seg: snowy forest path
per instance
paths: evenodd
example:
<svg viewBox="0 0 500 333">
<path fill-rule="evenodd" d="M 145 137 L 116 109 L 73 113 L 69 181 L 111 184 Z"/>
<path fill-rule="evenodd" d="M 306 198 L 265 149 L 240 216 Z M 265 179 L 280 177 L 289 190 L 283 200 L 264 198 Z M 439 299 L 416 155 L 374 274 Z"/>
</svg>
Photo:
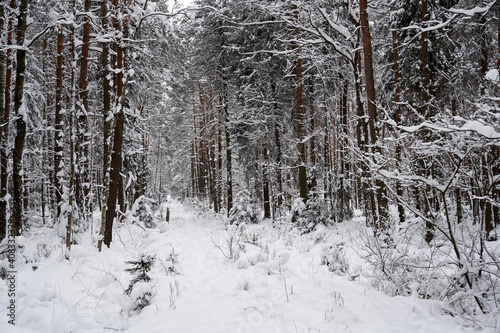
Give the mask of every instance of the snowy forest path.
<svg viewBox="0 0 500 333">
<path fill-rule="evenodd" d="M 455 332 L 463 331 L 451 317 L 442 316 L 440 305 L 409 297 L 389 297 L 362 283 L 352 282 L 345 276 L 336 276 L 321 264 L 321 252 L 331 244 L 318 242 L 318 235 L 303 236 L 275 228 L 269 223 L 247 226 L 242 230 L 226 226 L 222 218 L 209 213 L 202 213 L 174 201 L 167 204 L 170 209 L 170 222 L 161 233 L 178 255 L 178 274 L 175 278 L 178 282 L 179 292 L 174 310 L 170 309 L 163 315 L 156 314 L 143 321 L 158 330 L 164 326 L 163 332 L 336 332 L 344 331 L 351 332 Z M 228 239 L 235 234 L 235 259 L 228 259 Z"/>
<path fill-rule="evenodd" d="M 213 243 L 212 236 L 216 230 L 224 228 L 223 221 L 200 216 L 193 210 L 175 201 L 163 205 L 170 208 L 170 221 L 167 225 L 163 224 L 163 235 L 177 256 L 175 283 L 177 284 L 175 312 L 166 314 L 167 318 L 175 314 L 176 320 L 171 321 L 162 316 L 156 316 L 147 320 L 151 326 L 156 322 L 157 327 L 164 327 L 166 319 L 169 327 L 161 332 L 233 332 L 238 325 L 239 309 L 238 300 L 233 297 L 234 291 L 228 289 L 228 283 L 234 276 L 221 260 Z M 149 252 L 150 246 L 146 246 L 145 251 Z M 152 235 L 155 240 L 157 235 Z M 165 253 L 164 257 L 170 254 Z M 166 211 L 166 207 L 161 210 Z"/>
<path fill-rule="evenodd" d="M 72 248 L 70 260 L 66 259 L 60 241 L 61 230 L 46 225 L 34 228 L 18 240 L 23 247 L 16 260 L 18 316 L 15 327 L 0 322 L 0 332 L 16 333 L 47 332 L 96 332 L 121 331 L 135 333 L 244 333 L 248 332 L 271 333 L 347 332 L 368 333 L 407 333 L 474 332 L 474 327 L 465 328 L 449 315 L 443 315 L 444 303 L 410 297 L 390 297 L 375 289 L 368 275 L 351 282 L 346 275 L 335 275 L 321 262 L 322 254 L 334 244 L 346 240 L 345 225 L 322 229 L 304 236 L 289 224 L 273 224 L 267 220 L 255 225 L 227 226 L 224 217 L 185 205 L 177 201 L 171 201 L 162 205 L 163 214 L 170 207 L 170 223 L 160 220 L 157 228 L 146 228 L 129 215 L 125 221 L 116 225 L 113 244 L 99 253 L 96 248 L 97 236 L 86 232 Z M 156 256 L 155 264 L 148 273 L 151 279 L 147 284 L 153 292 L 151 303 L 140 311 L 134 310 L 136 303 L 124 292 L 135 276 L 126 270 L 130 265 L 129 261 L 137 260 L 142 254 Z M 6 284 L 0 282 L 0 307 L 6 309 Z M 228 258 L 227 241 L 233 235 L 233 259 Z M 354 264 L 357 258 L 348 255 L 347 260 Z M 495 328 L 485 328 L 482 332 L 493 333 Z"/>
</svg>

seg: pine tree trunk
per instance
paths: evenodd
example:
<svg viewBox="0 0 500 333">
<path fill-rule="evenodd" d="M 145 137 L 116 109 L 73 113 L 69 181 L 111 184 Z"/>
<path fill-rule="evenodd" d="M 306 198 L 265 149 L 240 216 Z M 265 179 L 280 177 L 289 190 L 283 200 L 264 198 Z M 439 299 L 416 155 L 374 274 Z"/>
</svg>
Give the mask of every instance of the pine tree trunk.
<svg viewBox="0 0 500 333">
<path fill-rule="evenodd" d="M 113 141 L 112 147 L 110 167 L 109 170 L 109 194 L 107 197 L 107 205 L 105 221 L 104 240 L 104 244 L 109 247 L 112 240 L 113 219 L 118 216 L 118 211 L 116 206 L 118 198 L 120 198 L 120 209 L 124 209 L 123 204 L 123 189 L 121 181 L 122 157 L 122 150 L 124 123 L 123 101 L 122 97 L 124 85 L 123 79 L 124 77 L 122 40 L 121 35 L 122 29 L 119 18 L 119 0 L 113 0 L 113 25 L 115 36 L 114 50 L 115 56 L 115 73 L 114 87 L 116 92 L 115 107 L 115 116 L 114 125 L 112 129 Z"/>
<path fill-rule="evenodd" d="M 69 259 L 71 250 L 72 238 L 72 231 L 75 218 L 75 206 L 74 204 L 76 192 L 77 194 L 75 181 L 76 177 L 76 172 L 75 164 L 78 163 L 75 159 L 76 155 L 75 146 L 75 137 L 73 134 L 75 130 L 75 121 L 79 124 L 78 112 L 82 112 L 84 110 L 78 110 L 78 103 L 76 103 L 76 61 L 77 57 L 75 45 L 76 36 L 75 35 L 75 23 L 70 26 L 70 33 L 69 37 L 70 41 L 70 48 L 69 53 L 71 56 L 69 67 L 70 71 L 70 90 L 67 96 L 68 101 L 66 105 L 76 105 L 69 110 L 68 117 L 70 153 L 69 159 L 70 167 L 70 177 L 69 184 L 67 221 L 66 230 L 66 259 Z M 76 0 L 73 0 L 72 4 L 73 14 L 76 18 Z M 82 204 L 84 211 L 86 210 L 85 204 Z M 76 140 L 80 139 L 79 135 L 77 135 Z"/>
<path fill-rule="evenodd" d="M 14 110 L 16 117 L 16 135 L 14 143 L 12 172 L 13 174 L 13 198 L 12 221 L 12 235 L 17 236 L 22 234 L 23 214 L 23 163 L 22 159 L 23 155 L 26 132 L 26 124 L 25 119 L 29 110 L 23 108 L 24 84 L 26 65 L 26 50 L 24 45 L 27 22 L 28 0 L 20 0 L 17 29 L 17 42 L 18 48 L 16 52 L 16 81 L 14 91 Z"/>
<path fill-rule="evenodd" d="M 346 173 L 345 151 L 347 147 L 347 139 L 348 135 L 347 126 L 348 118 L 347 114 L 348 110 L 347 100 L 348 96 L 348 81 L 345 81 L 342 93 L 340 107 L 340 146 L 338 150 L 340 155 L 339 157 L 340 163 L 339 186 L 339 191 L 340 197 L 339 210 L 340 214 L 339 218 L 339 222 L 343 222 L 346 217 L 345 213 L 349 211 L 348 203 L 346 200 L 347 195 L 345 191 Z"/>
<path fill-rule="evenodd" d="M 198 156 L 199 158 L 198 151 L 197 125 L 196 116 L 196 109 L 195 96 L 193 93 L 193 110 L 192 108 L 193 120 L 192 124 L 193 130 L 193 137 L 191 143 L 191 175 L 192 195 L 193 199 L 198 197 Z"/>
<path fill-rule="evenodd" d="M 267 163 L 263 163 L 262 169 L 263 189 L 264 211 L 264 218 L 271 218 L 270 192 L 269 179 L 269 172 L 268 165 Z M 263 156 L 267 161 L 267 149 L 263 149 Z"/>
<path fill-rule="evenodd" d="M 77 162 L 79 171 L 76 177 L 76 182 L 75 186 L 78 192 L 82 190 L 81 195 L 76 196 L 80 201 L 85 215 L 88 208 L 88 198 L 90 190 L 90 173 L 91 166 L 89 163 L 89 150 L 90 144 L 89 140 L 88 125 L 89 98 L 88 81 L 88 62 L 90 43 L 91 22 L 89 17 L 91 8 L 91 0 L 85 0 L 84 5 L 84 10 L 86 14 L 84 18 L 83 33 L 80 69 L 79 90 L 79 96 L 78 125 L 78 135 L 77 154 L 79 158 Z"/>
<path fill-rule="evenodd" d="M 393 21 L 392 25 L 392 45 L 394 70 L 395 84 L 395 114 L 394 118 L 397 126 L 401 126 L 401 116 L 400 93 L 400 79 L 399 56 L 399 52 L 398 47 L 396 26 Z M 405 212 L 404 207 L 401 201 L 403 197 L 403 188 L 400 180 L 396 180 L 396 192 L 398 199 L 398 210 L 399 220 L 402 224 L 405 220 Z M 398 169 L 402 165 L 401 152 L 402 149 L 401 144 L 398 140 L 396 146 L 396 161 Z M 399 136 L 399 129 L 395 129 L 398 136 Z M 394 6 L 390 11 L 395 11 Z"/>
<path fill-rule="evenodd" d="M 103 52 L 102 57 L 103 85 L 103 162 L 103 180 L 105 179 L 107 174 L 110 160 L 110 150 L 109 146 L 110 142 L 110 134 L 112 121 L 111 106 L 111 83 L 109 78 L 111 74 L 110 67 L 110 57 L 109 42 L 103 42 L 102 45 Z M 102 0 L 101 5 L 102 28 L 105 33 L 108 33 L 109 29 L 108 10 L 108 0 Z M 104 182 L 104 187 L 107 185 Z"/>
<path fill-rule="evenodd" d="M 297 48 L 296 63 L 296 113 L 297 111 L 296 120 L 297 124 L 298 154 L 299 186 L 299 194 L 305 204 L 308 199 L 307 179 L 306 162 L 306 150 L 304 141 L 305 137 L 304 119 L 303 98 L 303 84 L 302 61 L 300 53 L 300 47 Z M 297 21 L 299 20 L 299 14 L 297 6 L 294 3 L 295 16 Z M 300 30 L 296 29 L 295 33 L 298 39 L 300 35 Z"/>
<path fill-rule="evenodd" d="M 306 156 L 304 138 L 305 140 L 304 129 L 303 95 L 302 68 L 302 60 L 299 55 L 297 59 L 296 70 L 296 74 L 297 86 L 296 90 L 297 102 L 297 132 L 298 142 L 299 180 L 299 184 L 300 196 L 305 203 L 308 199 L 307 181 L 306 164 Z"/>
<path fill-rule="evenodd" d="M 233 206 L 233 189 L 232 166 L 232 149 L 229 130 L 229 109 L 227 95 L 227 85 L 228 84 L 224 83 L 223 100 L 224 104 L 225 132 L 226 156 L 227 188 L 227 214 L 229 218 L 229 212 Z"/>
<path fill-rule="evenodd" d="M 61 25 L 58 29 L 57 41 L 56 70 L 56 76 L 55 115 L 54 138 L 54 178 L 55 200 L 57 208 L 57 218 L 60 218 L 63 188 L 61 175 L 62 171 L 61 164 L 62 160 L 64 139 L 63 128 L 63 116 L 61 112 L 63 107 L 63 91 L 64 69 L 64 29 Z"/>
<path fill-rule="evenodd" d="M 370 137 L 370 143 L 375 147 L 373 152 L 379 152 L 379 148 L 376 148 L 377 138 L 376 126 L 377 116 L 377 108 L 375 102 L 376 95 L 375 92 L 375 84 L 373 68 L 372 49 L 367 7 L 367 0 L 360 0 L 360 20 L 362 35 L 364 60 L 365 78 L 369 120 L 368 122 Z M 376 203 L 372 199 L 372 204 L 376 204 L 377 210 L 377 215 L 374 217 L 376 233 L 384 232 L 388 227 L 388 200 L 387 200 L 385 184 L 378 176 L 375 180 L 376 192 Z"/>
<path fill-rule="evenodd" d="M 69 255 L 71 250 L 73 220 L 74 214 L 73 210 L 73 206 L 75 187 L 75 162 L 74 158 L 75 152 L 74 145 L 74 141 L 72 133 L 73 131 L 73 117 L 74 116 L 70 115 L 69 125 L 70 149 L 70 175 L 69 192 L 69 196 L 68 203 L 69 209 L 66 228 L 66 246 L 67 250 L 66 255 L 66 259 L 69 259 Z"/>
<path fill-rule="evenodd" d="M 430 115 L 429 101 L 430 97 L 430 72 L 428 62 L 428 32 L 423 30 L 421 38 L 421 72 L 422 82 L 421 91 L 422 109 L 422 113 L 427 120 Z M 422 28 L 424 29 L 427 27 L 427 23 L 429 19 L 428 10 L 428 0 L 422 0 L 422 5 L 421 9 L 422 13 Z"/>
<path fill-rule="evenodd" d="M 209 176 L 210 196 L 213 206 L 215 214 L 219 212 L 217 188 L 217 181 L 218 177 L 216 156 L 217 156 L 216 152 L 217 140 L 216 132 L 216 128 L 214 124 L 214 111 L 212 102 L 213 98 L 212 90 L 209 93 L 209 106 L 208 104 L 209 111 L 208 118 L 211 125 L 209 132 L 209 144 L 208 148 L 209 158 Z"/>
<path fill-rule="evenodd" d="M 281 171 L 282 165 L 282 155 L 281 140 L 281 136 L 278 124 L 276 119 L 274 129 L 276 149 L 276 170 L 278 186 L 277 203 L 278 208 L 281 210 L 283 203 L 283 182 L 282 169 Z M 276 111 L 275 114 L 276 116 Z"/>
<path fill-rule="evenodd" d="M 8 129 L 4 129 L 8 123 L 8 119 L 6 122 L 5 111 L 5 96 L 3 93 L 5 89 L 5 84 L 6 52 L 3 48 L 0 51 L 0 151 L 4 151 L 2 143 L 5 145 L 6 142 L 3 142 L 4 134 L 2 133 L 9 130 Z M 0 242 L 6 237 L 7 225 L 7 219 L 6 204 L 5 206 L 6 200 L 5 195 L 2 190 L 8 186 L 4 185 L 0 176 Z M 4 10 L 5 4 L 1 2 L 0 7 L 0 37 L 2 40 L 5 33 L 4 26 L 5 21 L 4 16 Z M 4 162 L 0 158 L 0 163 Z"/>
<path fill-rule="evenodd" d="M 111 100 L 111 95 L 110 74 L 111 76 L 109 57 L 110 59 L 109 44 L 106 42 L 102 43 L 103 52 L 102 56 L 103 84 L 103 166 L 102 179 L 104 188 L 102 201 L 101 214 L 100 240 L 98 242 L 98 248 L 100 252 L 102 248 L 102 244 L 106 230 L 106 219 L 108 208 L 107 204 L 109 194 L 110 160 L 112 143 L 111 130 L 112 125 Z M 108 7 L 108 0 L 102 0 L 101 5 L 102 28 L 104 32 L 109 32 Z"/>
<path fill-rule="evenodd" d="M 223 157 L 222 132 L 220 124 L 218 125 L 217 134 L 217 145 L 218 143 L 217 153 L 217 200 L 220 211 L 224 206 L 223 201 L 223 185 L 224 187 L 222 175 L 223 171 Z"/>
</svg>

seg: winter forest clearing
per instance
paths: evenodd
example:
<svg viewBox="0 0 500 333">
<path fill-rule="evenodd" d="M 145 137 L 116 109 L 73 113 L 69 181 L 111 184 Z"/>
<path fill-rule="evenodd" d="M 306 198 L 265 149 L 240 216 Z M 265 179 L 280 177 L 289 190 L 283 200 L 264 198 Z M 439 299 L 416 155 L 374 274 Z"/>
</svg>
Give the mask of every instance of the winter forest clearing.
<svg viewBox="0 0 500 333">
<path fill-rule="evenodd" d="M 172 0 L 0 0 L 0 279 L 1 331 L 98 332 L 109 331 L 152 332 L 448 332 L 473 331 L 500 332 L 499 302 L 500 278 L 500 0 L 298 0 L 290 1 L 198 0 L 186 7 Z"/>
<path fill-rule="evenodd" d="M 353 250 L 358 248 L 357 239 L 364 223 L 359 217 L 348 225 L 340 224 L 332 229 L 323 227 L 303 237 L 297 229 L 285 224 L 272 226 L 269 219 L 258 225 L 234 226 L 229 228 L 214 214 L 198 211 L 175 202 L 169 204 L 172 214 L 170 223 L 161 222 L 153 229 L 144 228 L 128 219 L 116 230 L 117 241 L 108 249 L 98 252 L 94 240 L 86 234 L 72 249 L 72 257 L 68 262 L 62 253 L 63 246 L 53 228 L 36 226 L 36 232 L 29 232 L 18 241 L 24 248 L 22 256 L 31 263 L 18 265 L 18 303 L 20 307 L 15 328 L 2 321 L 0 328 L 2 332 L 250 332 L 475 332 L 474 327 L 465 328 L 458 324 L 474 324 L 459 317 L 455 319 L 444 313 L 452 309 L 444 302 L 421 300 L 418 296 L 402 297 L 388 297 L 373 285 L 372 270 L 360 272 L 361 267 L 367 268 L 366 262 L 361 262 Z M 124 292 L 134 275 L 124 271 L 132 266 L 125 261 L 136 260 L 142 255 L 156 256 L 155 264 L 147 274 L 150 278 L 150 282 L 139 282 L 133 287 L 142 293 L 149 292 L 149 304 L 140 311 L 134 310 L 137 305 Z M 335 259 L 331 266 L 323 265 L 322 261 Z M 330 244 L 345 244 L 345 248 L 332 248 Z M 234 251 L 233 258 L 228 258 L 231 245 Z M 483 332 L 495 332 L 495 328 L 485 328 Z M 3 283 L 0 292 L 6 293 Z M 2 308 L 6 309 L 6 302 L 2 302 Z"/>
</svg>

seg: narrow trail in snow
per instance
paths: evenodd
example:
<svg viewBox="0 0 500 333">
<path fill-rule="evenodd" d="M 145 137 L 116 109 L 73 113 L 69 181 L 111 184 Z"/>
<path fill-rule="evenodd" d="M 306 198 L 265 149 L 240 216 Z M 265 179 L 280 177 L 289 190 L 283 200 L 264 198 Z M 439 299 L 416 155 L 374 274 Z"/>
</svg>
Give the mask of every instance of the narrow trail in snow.
<svg viewBox="0 0 500 333">
<path fill-rule="evenodd" d="M 213 242 L 223 241 L 225 234 L 224 225 L 222 221 L 198 215 L 178 202 L 168 203 L 171 213 L 170 223 L 161 235 L 178 255 L 179 275 L 175 277 L 179 288 L 175 309 L 160 309 L 156 312 L 143 316 L 143 322 L 148 324 L 151 332 L 325 332 L 420 332 L 424 333 L 461 332 L 469 331 L 459 325 L 451 318 L 441 315 L 439 305 L 410 297 L 389 297 L 358 282 L 351 282 L 344 276 L 335 276 L 319 263 L 320 246 L 304 245 L 304 239 L 277 240 L 266 249 L 268 262 L 253 262 L 249 255 L 250 264 L 242 267 L 233 261 L 227 259 Z M 273 258 L 281 258 L 279 253 L 285 253 L 289 256 L 282 265 L 272 266 Z M 269 229 L 261 229 L 263 239 L 273 232 Z M 156 249 L 146 245 L 146 252 Z M 240 253 L 244 256 L 249 253 Z"/>
<path fill-rule="evenodd" d="M 82 234 L 79 243 L 73 246 L 70 260 L 65 259 L 59 230 L 46 226 L 35 228 L 19 241 L 23 241 L 23 254 L 19 253 L 16 268 L 18 272 L 18 316 L 16 327 L 0 322 L 0 332 L 16 333 L 47 332 L 67 333 L 72 332 L 99 333 L 117 331 L 133 333 L 319 333 L 353 332 L 358 333 L 415 333 L 474 332 L 475 326 L 465 327 L 458 324 L 457 319 L 443 314 L 444 303 L 410 297 L 390 297 L 376 290 L 369 277 L 363 275 L 354 282 L 343 276 L 337 276 L 321 264 L 321 254 L 333 244 L 348 241 L 345 224 L 323 229 L 309 235 L 301 235 L 288 224 L 274 226 L 268 221 L 246 226 L 241 232 L 236 259 L 228 260 L 214 242 L 225 248 L 228 235 L 223 217 L 198 212 L 174 200 L 161 206 L 164 213 L 169 206 L 171 213 L 170 224 L 161 221 L 157 228 L 149 229 L 138 225 L 132 218 L 117 224 L 112 245 L 99 253 L 96 248 L 96 238 L 89 233 Z M 139 312 L 135 311 L 135 301 L 124 293 L 134 276 L 125 270 L 131 266 L 127 262 L 137 259 L 140 254 L 156 255 L 156 264 L 149 273 L 151 280 L 147 285 L 154 291 L 151 303 Z M 495 333 L 495 322 L 484 328 L 483 333 Z M 0 296 L 0 308 L 8 307 L 6 298 Z M 0 284 L 0 295 L 7 295 L 6 284 Z M 173 253 L 176 259 L 173 266 L 168 261 Z"/>
</svg>

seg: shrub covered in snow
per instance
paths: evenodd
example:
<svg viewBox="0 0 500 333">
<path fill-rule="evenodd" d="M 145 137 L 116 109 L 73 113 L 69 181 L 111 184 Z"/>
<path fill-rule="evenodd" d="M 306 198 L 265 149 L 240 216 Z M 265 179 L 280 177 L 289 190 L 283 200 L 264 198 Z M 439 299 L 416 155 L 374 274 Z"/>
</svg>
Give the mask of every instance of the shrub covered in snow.
<svg viewBox="0 0 500 333">
<path fill-rule="evenodd" d="M 155 264 L 155 256 L 141 255 L 140 259 L 135 261 L 127 261 L 126 263 L 133 266 L 129 268 L 125 271 L 134 275 L 134 276 L 125 292 L 125 294 L 129 295 L 135 303 L 135 310 L 140 311 L 146 306 L 150 304 L 151 299 L 154 295 L 152 291 L 152 286 L 148 283 L 152 280 L 147 274 Z"/>
<path fill-rule="evenodd" d="M 143 222 L 146 228 L 155 228 L 156 224 L 154 216 L 153 211 L 154 200 L 141 195 L 134 203 L 132 209 L 132 214 L 138 221 Z"/>
<path fill-rule="evenodd" d="M 248 190 L 242 190 L 236 194 L 234 201 L 234 205 L 231 209 L 229 213 L 229 218 L 230 224 L 234 224 L 238 225 L 242 223 L 253 224 L 258 222 L 256 210 L 254 205 L 253 205 L 250 193 Z"/>
<path fill-rule="evenodd" d="M 345 275 L 349 270 L 349 265 L 348 261 L 345 256 L 345 251 L 344 246 L 346 245 L 342 242 L 337 244 L 332 245 L 324 250 L 321 256 L 321 260 L 322 264 L 327 265 L 329 270 L 334 273 L 338 275 Z"/>
<path fill-rule="evenodd" d="M 313 231 L 319 224 L 327 225 L 329 220 L 326 215 L 326 210 L 323 206 L 323 201 L 319 198 L 312 198 L 308 200 L 307 204 L 304 204 L 301 198 L 295 199 L 291 209 L 292 222 L 304 233 L 308 233 Z"/>
</svg>

